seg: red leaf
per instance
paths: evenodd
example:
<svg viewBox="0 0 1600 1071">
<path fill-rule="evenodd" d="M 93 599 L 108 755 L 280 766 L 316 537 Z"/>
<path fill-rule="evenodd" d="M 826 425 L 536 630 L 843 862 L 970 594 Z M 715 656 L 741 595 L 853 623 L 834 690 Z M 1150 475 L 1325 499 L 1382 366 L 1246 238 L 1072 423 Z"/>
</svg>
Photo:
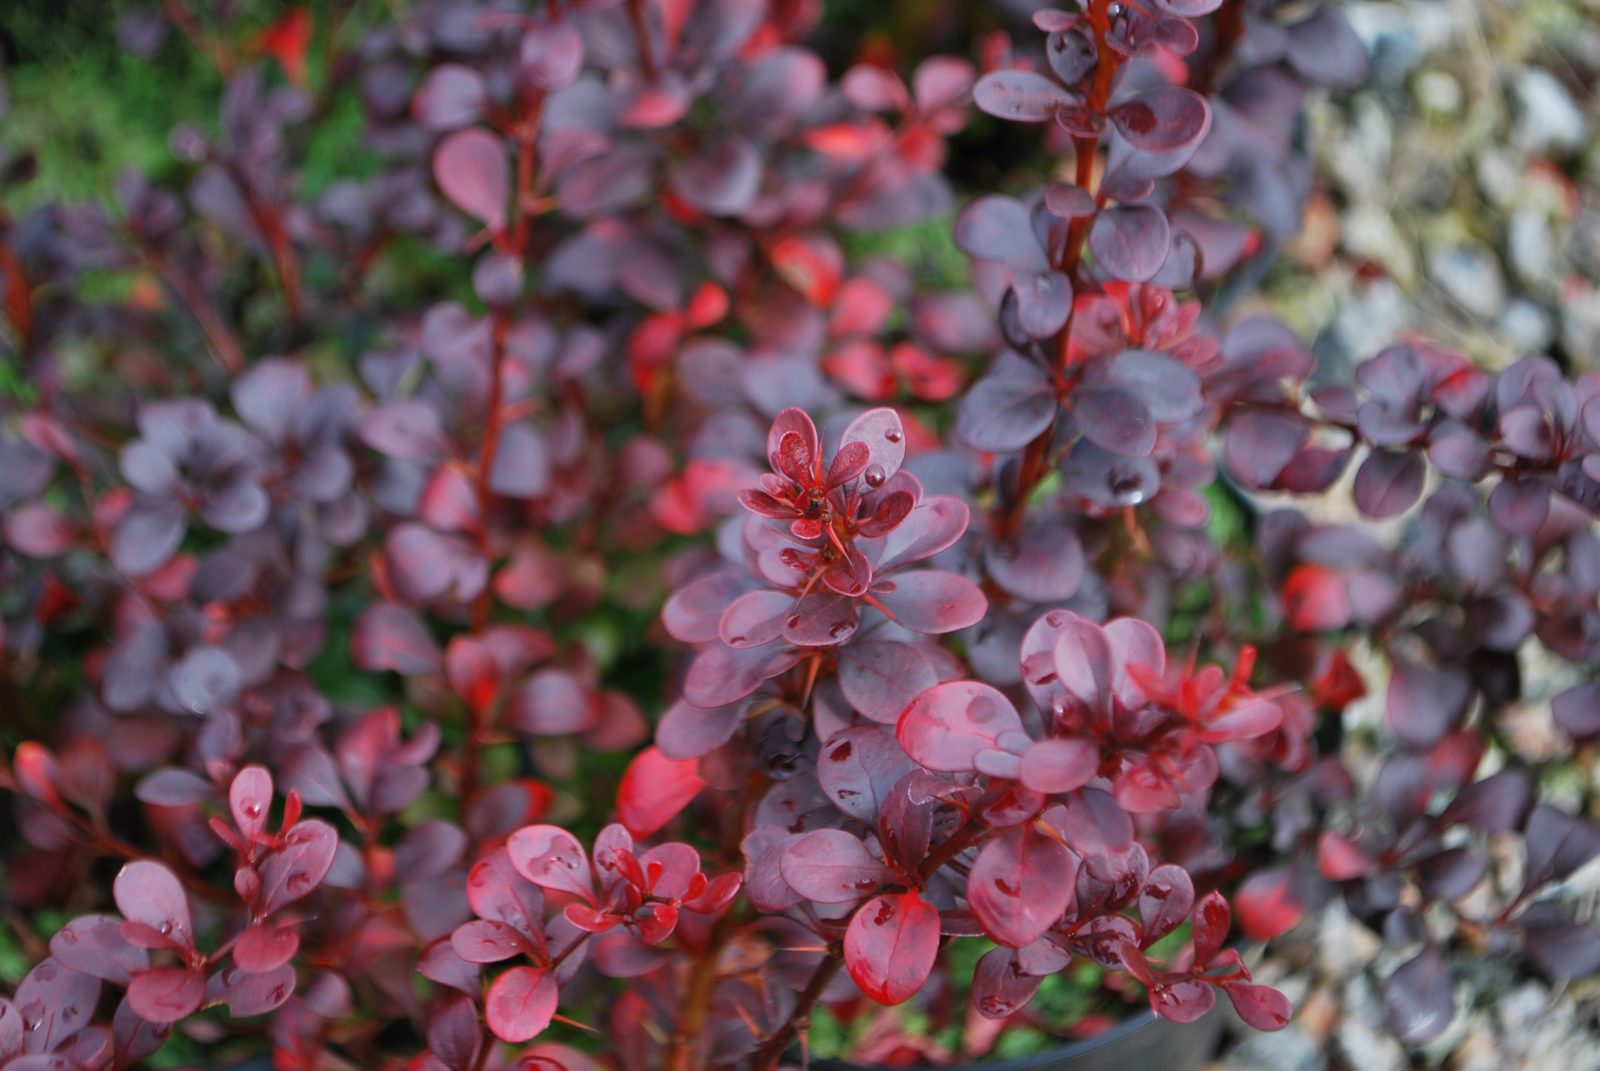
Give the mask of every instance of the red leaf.
<svg viewBox="0 0 1600 1071">
<path fill-rule="evenodd" d="M 618 791 L 617 816 L 635 837 L 647 837 L 659 830 L 687 806 L 706 784 L 698 775 L 698 760 L 670 760 L 655 747 L 650 747 L 634 758 L 623 775 Z"/>
<path fill-rule="evenodd" d="M 862 443 L 867 447 L 868 459 L 862 470 L 862 477 L 870 488 L 880 487 L 900 469 L 906 454 L 905 431 L 898 413 L 890 408 L 877 408 L 864 413 L 849 424 L 841 437 L 841 452 L 852 443 Z"/>
<path fill-rule="evenodd" d="M 982 111 L 1003 119 L 1025 122 L 1041 122 L 1050 119 L 1057 108 L 1074 103 L 1073 98 L 1055 81 L 1035 72 L 1016 70 L 998 70 L 984 75 L 976 84 L 973 91 L 974 101 Z"/>
<path fill-rule="evenodd" d="M 310 893 L 320 885 L 331 868 L 340 841 L 333 827 L 318 819 L 310 819 L 297 824 L 285 835 L 283 847 L 268 858 L 259 868 L 263 891 L 260 911 L 269 915 Z"/>
<path fill-rule="evenodd" d="M 180 967 L 164 967 L 143 971 L 134 976 L 127 991 L 127 999 L 133 1010 L 143 1018 L 153 1023 L 175 1023 L 197 1010 L 205 996 L 206 987 L 204 975 L 197 970 Z"/>
<path fill-rule="evenodd" d="M 367 607 L 358 618 L 351 641 L 352 657 L 357 667 L 368 670 L 390 670 L 409 676 L 433 673 L 442 668 L 443 658 L 437 646 L 421 620 L 414 612 L 392 603 L 376 602 Z"/>
<path fill-rule="evenodd" d="M 10 546 L 19 553 L 36 558 L 49 558 L 62 554 L 74 544 L 75 528 L 70 521 L 46 505 L 39 503 L 25 503 L 8 512 L 3 523 L 4 535 Z"/>
<path fill-rule="evenodd" d="M 814 306 L 824 307 L 832 303 L 841 281 L 844 258 L 837 246 L 821 238 L 790 235 L 781 240 L 772 247 L 769 254 L 772 264 L 781 276 Z"/>
<path fill-rule="evenodd" d="M 1162 1017 L 1171 1021 L 1184 1024 L 1195 1022 L 1211 1010 L 1215 1003 L 1215 990 L 1209 983 L 1196 979 L 1185 979 L 1174 983 L 1155 985 L 1150 992 L 1150 1003 L 1153 1010 Z"/>
<path fill-rule="evenodd" d="M 1192 916 L 1195 965 L 1202 967 L 1209 963 L 1221 948 L 1231 927 L 1231 911 L 1225 898 L 1219 892 L 1211 892 L 1202 898 L 1196 906 Z"/>
<path fill-rule="evenodd" d="M 515 967 L 500 975 L 489 988 L 485 1003 L 485 1014 L 489 1028 L 498 1038 L 511 1043 L 525 1042 L 538 1035 L 549 1025 L 557 1006 L 558 992 L 553 976 L 541 968 Z"/>
<path fill-rule="evenodd" d="M 1350 880 L 1370 873 L 1373 868 L 1373 862 L 1355 843 L 1331 830 L 1325 830 L 1318 839 L 1318 869 L 1323 876 L 1335 881 Z"/>
<path fill-rule="evenodd" d="M 1210 127 L 1210 109 L 1204 97 L 1191 90 L 1170 85 L 1145 92 L 1111 109 L 1107 115 L 1131 145 L 1146 152 L 1167 153 L 1193 147 L 1203 138 Z"/>
<path fill-rule="evenodd" d="M 500 850 L 478 861 L 469 872 L 466 893 L 471 909 L 481 919 L 504 923 L 524 934 L 534 934 L 542 923 L 545 909 L 543 895 L 540 889 L 517 872 L 506 850 Z"/>
<path fill-rule="evenodd" d="M 148 968 L 149 958 L 145 950 L 132 945 L 121 935 L 121 922 L 110 915 L 85 915 L 72 920 L 52 937 L 49 945 L 51 957 L 69 969 L 125 987 L 133 974 Z M 0 1051 L 4 1051 L 4 1042 L 0 1039 Z"/>
<path fill-rule="evenodd" d="M 17 746 L 13 760 L 13 767 L 18 786 L 28 797 L 52 807 L 60 807 L 61 801 L 57 785 L 59 777 L 59 765 L 54 755 L 47 747 L 32 741 L 25 741 Z"/>
<path fill-rule="evenodd" d="M 286 964 L 271 971 L 257 974 L 247 973 L 235 967 L 228 967 L 213 974 L 205 988 L 205 998 L 208 1003 L 225 1002 L 234 1018 L 265 1014 L 282 1005 L 294 991 L 296 979 L 293 967 Z"/>
<path fill-rule="evenodd" d="M 557 826 L 541 824 L 524 827 L 512 834 L 507 844 L 507 853 L 517 873 L 541 888 L 575 894 L 587 900 L 593 900 L 593 879 L 587 855 L 575 837 Z"/>
<path fill-rule="evenodd" d="M 1143 926 L 1142 943 L 1146 948 L 1178 927 L 1188 916 L 1194 904 L 1194 893 L 1192 881 L 1188 873 L 1178 866 L 1164 865 L 1151 871 L 1139 898 L 1139 912 Z"/>
<path fill-rule="evenodd" d="M 1352 612 L 1345 576 L 1341 573 L 1320 565 L 1306 564 L 1297 567 L 1290 573 L 1283 586 L 1282 597 L 1283 611 L 1291 627 L 1300 631 L 1329 631 L 1342 628 L 1349 624 Z"/>
<path fill-rule="evenodd" d="M 1020 949 L 1038 939 L 1063 916 L 1072 899 L 1076 881 L 1076 863 L 1066 847 L 1054 839 L 1026 827 L 1004 833 L 985 844 L 974 863 L 967 884 L 967 896 L 971 908 L 990 937 L 1004 945 Z"/>
<path fill-rule="evenodd" d="M 229 805 L 236 827 L 250 840 L 265 831 L 274 792 L 273 779 L 268 771 L 259 765 L 243 768 L 234 778 L 229 789 Z"/>
<path fill-rule="evenodd" d="M 451 639 L 445 654 L 446 672 L 451 688 L 469 710 L 480 713 L 488 709 L 498 694 L 500 683 L 500 670 L 492 651 L 480 640 L 472 636 L 460 635 Z"/>
<path fill-rule="evenodd" d="M 870 854 L 859 838 L 843 830 L 823 829 L 806 833 L 789 844 L 780 860 L 780 872 L 791 888 L 808 899 L 821 903 L 852 903 L 879 889 L 889 875 L 881 862 Z"/>
<path fill-rule="evenodd" d="M 149 940 L 135 940 L 144 947 L 172 947 L 192 956 L 194 949 L 194 935 L 187 897 L 178 878 L 163 864 L 147 860 L 137 860 L 124 866 L 113 883 L 113 896 L 121 913 L 128 921 L 148 930 L 138 935 Z"/>
<path fill-rule="evenodd" d="M 482 116 L 487 102 L 487 96 L 482 76 L 471 68 L 460 64 L 444 63 L 433 68 L 412 100 L 412 114 L 419 124 L 429 130 L 449 130 L 475 122 Z"/>
<path fill-rule="evenodd" d="M 457 955 L 468 963 L 495 963 L 520 955 L 530 950 L 530 944 L 515 927 L 504 923 L 479 919 L 469 921 L 456 928 L 451 935 L 450 942 Z M 583 905 L 568 905 L 575 908 Z"/>
<path fill-rule="evenodd" d="M 1262 1031 L 1275 1031 L 1283 1028 L 1290 1020 L 1294 1011 L 1287 998 L 1281 993 L 1267 986 L 1247 983 L 1234 983 L 1223 988 L 1241 1018 L 1249 1025 Z"/>
<path fill-rule="evenodd" d="M 261 973 L 273 970 L 288 963 L 298 949 L 300 942 L 299 936 L 292 928 L 264 923 L 247 927 L 240 935 L 233 949 L 233 960 L 239 968 L 250 973 Z"/>
<path fill-rule="evenodd" d="M 1240 924 L 1245 933 L 1255 940 L 1268 940 L 1286 932 L 1299 922 L 1303 914 L 1303 906 L 1291 887 L 1292 875 L 1287 869 L 1276 869 L 1261 872 L 1246 880 L 1234 896 L 1234 904 L 1239 914 Z"/>
<path fill-rule="evenodd" d="M 1020 779 L 1027 788 L 1044 793 L 1068 792 L 1083 786 L 1096 776 L 1100 761 L 1100 749 L 1093 741 L 1081 738 L 1057 738 L 1038 742 L 1022 754 L 1019 774 Z"/>
<path fill-rule="evenodd" d="M 505 229 L 510 182 L 508 161 L 502 141 L 482 128 L 473 127 L 453 133 L 441 142 L 433 156 L 433 172 L 435 179 L 444 195 L 461 210 L 479 220 L 492 231 L 499 232 Z"/>
<path fill-rule="evenodd" d="M 939 949 L 940 921 L 938 910 L 913 891 L 879 896 L 862 906 L 850 920 L 843 943 L 845 962 L 851 976 L 864 993 L 881 1004 L 891 1005 L 903 1002 L 919 990 L 931 971 Z"/>
<path fill-rule="evenodd" d="M 278 61 L 293 84 L 302 90 L 307 86 L 307 54 L 313 31 L 313 16 L 307 7 L 294 7 L 260 33 L 256 42 L 258 48 Z"/>
<path fill-rule="evenodd" d="M 955 681 L 936 686 L 919 696 L 901 715 L 896 735 L 905 752 L 931 770 L 946 772 L 969 772 L 978 753 L 990 749 L 999 749 L 997 742 L 1002 735 L 1023 733 L 1022 721 L 1008 698 L 992 686 L 974 681 Z"/>
</svg>

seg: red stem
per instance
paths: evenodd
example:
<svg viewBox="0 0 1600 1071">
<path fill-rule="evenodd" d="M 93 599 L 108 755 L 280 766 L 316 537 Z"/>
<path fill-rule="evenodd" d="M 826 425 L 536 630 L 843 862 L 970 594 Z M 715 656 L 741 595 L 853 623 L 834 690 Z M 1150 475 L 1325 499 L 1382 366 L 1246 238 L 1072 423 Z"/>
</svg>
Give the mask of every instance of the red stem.
<svg viewBox="0 0 1600 1071">
<path fill-rule="evenodd" d="M 298 265 L 291 242 L 273 206 L 266 205 L 257 197 L 248 176 L 233 161 L 224 161 L 224 166 L 238 187 L 253 225 L 270 252 L 275 272 L 284 295 L 288 318 L 293 323 L 301 319 L 302 304 Z"/>
<path fill-rule="evenodd" d="M 473 481 L 479 511 L 478 548 L 487 561 L 492 553 L 490 519 L 493 506 L 492 474 L 505 416 L 504 393 L 504 367 L 505 341 L 511 325 L 511 317 L 503 308 L 492 311 L 490 364 L 491 374 L 483 443 Z M 538 164 L 537 137 L 544 99 L 542 91 L 529 98 L 524 116 L 518 125 L 517 194 L 513 209 L 512 254 L 520 261 L 526 259 L 530 230 L 529 212 Z M 476 703 L 468 711 L 468 722 L 462 762 L 461 789 L 464 810 L 470 807 L 481 781 L 482 750 L 491 705 Z M 480 637 L 489 626 L 494 594 L 488 586 L 473 600 L 471 634 Z"/>
<path fill-rule="evenodd" d="M 245 366 L 245 357 L 241 346 L 192 280 L 155 248 L 140 241 L 141 248 L 148 263 L 167 283 L 200 326 L 220 364 L 231 374 L 238 374 Z"/>
<path fill-rule="evenodd" d="M 1002 541 L 1014 538 L 1023 523 L 1033 491 L 1049 472 L 1049 447 L 1055 430 L 1053 421 L 1025 449 L 1018 471 L 1018 489 L 1008 508 L 998 511 L 993 523 L 996 538 Z M 1109 7 L 1111 0 L 1091 0 L 1088 14 L 1096 45 L 1098 64 L 1087 104 L 1095 112 L 1103 113 L 1121 57 L 1106 43 L 1110 28 Z M 1055 266 L 1070 278 L 1076 276 L 1084 245 L 1093 216 L 1073 218 L 1060 250 L 1054 255 Z M 1080 188 L 1089 189 L 1100 142 L 1099 136 L 1074 138 L 1075 156 L 1075 181 Z M 1070 342 L 1074 311 L 1069 309 L 1067 320 L 1055 336 L 1056 369 L 1059 377 L 1066 377 L 1070 362 Z"/>
<path fill-rule="evenodd" d="M 27 353 L 30 345 L 33 317 L 31 290 L 28 278 L 20 262 L 6 241 L 0 239 L 0 269 L 5 275 L 4 309 L 18 336 L 18 353 Z M 0 211 L 0 229 L 6 228 L 10 222 Z"/>
<path fill-rule="evenodd" d="M 627 0 L 627 10 L 640 62 L 641 69 L 647 81 L 653 83 L 657 80 L 658 71 L 653 57 L 648 26 L 645 17 L 643 0 Z"/>
<path fill-rule="evenodd" d="M 489 524 L 493 495 L 490 484 L 503 418 L 503 358 L 505 337 L 509 328 L 509 319 L 498 310 L 492 317 L 491 376 L 485 436 L 473 481 L 479 509 L 478 534 L 479 551 L 487 561 L 491 553 Z M 463 756 L 461 783 L 463 811 L 470 807 L 479 785 L 483 740 L 488 730 L 487 715 L 492 706 L 475 701 L 468 708 L 468 724 Z M 481 636 L 488 627 L 493 603 L 493 590 L 486 585 L 473 602 L 471 635 Z"/>
</svg>

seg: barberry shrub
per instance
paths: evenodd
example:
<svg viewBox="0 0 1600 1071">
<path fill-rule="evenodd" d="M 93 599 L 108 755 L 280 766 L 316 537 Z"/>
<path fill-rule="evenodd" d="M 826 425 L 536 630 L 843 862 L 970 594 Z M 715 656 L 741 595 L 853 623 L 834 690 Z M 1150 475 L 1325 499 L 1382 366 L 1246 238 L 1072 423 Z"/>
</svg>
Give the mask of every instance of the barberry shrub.
<svg viewBox="0 0 1600 1071">
<path fill-rule="evenodd" d="M 123 178 L 115 205 L 50 203 L 0 223 L 6 347 L 18 374 L 0 429 L 6 763 L 16 835 L 4 848 L 8 899 L 23 912 L 61 902 L 83 912 L 50 934 L 24 920 L 36 964 L 0 1004 L 0 1069 L 102 1071 L 139 1065 L 178 1032 L 220 1062 L 270 1048 L 279 1068 L 770 1069 L 803 1043 L 816 1009 L 963 991 L 982 1018 L 1021 1022 L 1042 981 L 1087 961 L 1168 1020 L 1193 1022 L 1224 996 L 1251 1027 L 1283 1027 L 1289 1002 L 1251 979 L 1237 939 L 1278 936 L 1335 895 L 1407 955 L 1385 991 L 1394 1029 L 1419 1044 L 1450 1022 L 1452 953 L 1501 954 L 1563 979 L 1600 970 L 1600 935 L 1545 891 L 1600 853 L 1600 828 L 1540 798 L 1543 770 L 1503 746 L 1502 718 L 1543 699 L 1573 743 L 1599 737 L 1600 383 L 1533 356 L 1495 374 L 1415 339 L 1387 349 L 1338 382 L 1277 322 L 1223 309 L 1295 231 L 1310 182 L 1297 119 L 1307 91 L 1359 82 L 1366 57 L 1337 9 L 1225 0 L 1092 1 L 983 40 L 977 56 L 879 56 L 832 75 L 811 40 L 819 6 L 764 0 L 571 0 L 535 5 L 440 0 L 368 29 L 297 9 L 260 32 L 171 3 L 163 10 L 226 80 L 219 122 L 173 131 L 174 175 Z M 874 234 L 951 216 L 973 285 L 941 277 Z M 312 186 L 306 147 L 349 101 L 364 123 L 341 177 Z M 1022 156 L 1009 193 L 952 187 L 968 155 L 999 144 Z M 1352 763 L 1344 713 L 1359 699 L 1382 710 Z M 953 945 L 988 944 L 969 977 L 952 978 Z M 141 48 L 159 25 L 140 15 L 123 36 Z M 1559 695 L 1529 664 L 1567 666 Z"/>
</svg>

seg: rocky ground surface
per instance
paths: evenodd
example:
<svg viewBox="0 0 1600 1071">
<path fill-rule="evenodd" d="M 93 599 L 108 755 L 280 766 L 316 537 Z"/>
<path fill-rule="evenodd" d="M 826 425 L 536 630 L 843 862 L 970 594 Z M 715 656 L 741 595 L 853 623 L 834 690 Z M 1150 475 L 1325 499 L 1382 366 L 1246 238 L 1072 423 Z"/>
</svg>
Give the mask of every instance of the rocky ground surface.
<svg viewBox="0 0 1600 1071">
<path fill-rule="evenodd" d="M 1408 0 L 1347 4 L 1353 22 L 1374 51 L 1373 79 L 1359 92 L 1313 102 L 1309 128 L 1321 181 L 1305 230 L 1267 280 L 1263 302 L 1295 324 L 1331 370 L 1365 358 L 1394 338 L 1420 334 L 1498 368 L 1526 353 L 1548 353 L 1575 371 L 1600 370 L 1600 0 Z M 1600 986 L 1565 987 L 1530 977 L 1504 960 L 1458 956 L 1453 964 L 1459 1013 L 1445 1034 L 1421 1051 L 1407 1052 L 1385 1028 L 1382 982 L 1413 950 L 1388 948 L 1337 905 L 1271 946 L 1258 976 L 1275 982 L 1296 1002 L 1297 1019 L 1281 1034 L 1240 1036 L 1212 1071 L 1396 1071 L 1417 1067 L 1469 1071 L 1600 1071 Z M 1510 745 L 1535 762 L 1561 749 L 1545 703 L 1518 713 Z M 1545 786 L 1570 806 L 1596 771 L 1574 766 Z M 1593 905 L 1600 887 L 1600 868 L 1590 867 L 1570 881 L 1564 894 Z"/>
<path fill-rule="evenodd" d="M 1264 299 L 1293 321 L 1331 367 L 1370 355 L 1397 336 L 1418 332 L 1498 368 L 1526 352 L 1550 353 L 1577 370 L 1600 369 L 1600 0 L 1365 0 L 1344 5 L 1375 57 L 1368 85 L 1359 92 L 1312 101 L 1308 134 L 1321 178 L 1303 233 L 1269 277 Z"/>
</svg>

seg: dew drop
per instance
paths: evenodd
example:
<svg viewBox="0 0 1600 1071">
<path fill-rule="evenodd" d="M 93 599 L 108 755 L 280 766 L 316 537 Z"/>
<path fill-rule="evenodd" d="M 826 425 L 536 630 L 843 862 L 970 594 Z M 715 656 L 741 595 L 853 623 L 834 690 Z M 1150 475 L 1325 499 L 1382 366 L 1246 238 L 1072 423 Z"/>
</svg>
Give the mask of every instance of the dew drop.
<svg viewBox="0 0 1600 1071">
<path fill-rule="evenodd" d="M 241 806 L 242 813 L 249 819 L 255 819 L 260 817 L 262 813 L 262 805 L 257 801 L 252 799 L 244 801 Z"/>
<path fill-rule="evenodd" d="M 830 752 L 829 757 L 832 761 L 841 762 L 848 760 L 853 752 L 853 744 L 849 741 L 842 742 Z"/>
<path fill-rule="evenodd" d="M 64 928 L 58 933 L 57 937 L 63 945 L 75 945 L 78 940 L 77 934 L 70 928 Z"/>
<path fill-rule="evenodd" d="M 902 440 L 903 436 L 899 430 L 894 429 L 890 429 L 885 432 L 885 439 L 891 443 L 898 443 Z"/>
<path fill-rule="evenodd" d="M 876 488 L 882 486 L 887 477 L 884 468 L 880 465 L 875 464 L 868 467 L 864 473 L 864 480 L 870 486 Z"/>
<path fill-rule="evenodd" d="M 748 637 L 741 635 L 740 635 L 729 638 L 728 644 L 735 647 L 742 646 L 748 642 Z"/>
<path fill-rule="evenodd" d="M 852 622 L 848 620 L 843 620 L 833 623 L 829 628 L 829 636 L 836 639 L 854 627 Z"/>
<path fill-rule="evenodd" d="M 158 928 L 159 933 L 164 936 L 170 936 L 174 930 L 174 923 L 170 920 L 163 920 L 160 924 Z"/>
<path fill-rule="evenodd" d="M 800 616 L 796 614 L 789 617 L 786 623 L 786 627 L 790 629 L 798 628 L 801 622 Z"/>
<path fill-rule="evenodd" d="M 994 883 L 995 887 L 1004 895 L 1017 898 L 1020 894 L 1019 886 L 1002 878 L 995 878 Z"/>
<path fill-rule="evenodd" d="M 287 987 L 281 984 L 273 988 L 271 999 L 274 1003 L 281 1003 L 287 996 Z"/>
<path fill-rule="evenodd" d="M 302 872 L 297 872 L 289 875 L 286 885 L 290 894 L 299 895 L 309 891 L 311 884 L 310 876 Z"/>
<path fill-rule="evenodd" d="M 1107 485 L 1116 504 L 1126 506 L 1137 505 L 1143 502 L 1147 496 L 1145 481 L 1139 473 L 1113 470 L 1108 476 Z"/>
</svg>

